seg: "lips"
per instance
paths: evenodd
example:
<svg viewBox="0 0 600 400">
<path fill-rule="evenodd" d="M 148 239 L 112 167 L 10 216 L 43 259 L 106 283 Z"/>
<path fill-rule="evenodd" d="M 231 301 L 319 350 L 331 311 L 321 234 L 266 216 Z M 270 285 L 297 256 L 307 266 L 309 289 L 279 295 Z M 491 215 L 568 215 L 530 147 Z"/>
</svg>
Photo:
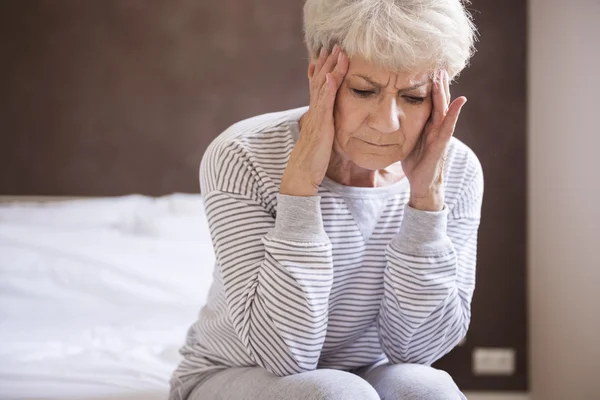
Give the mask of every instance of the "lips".
<svg viewBox="0 0 600 400">
<path fill-rule="evenodd" d="M 379 147 L 392 147 L 397 145 L 395 144 L 377 144 L 373 143 L 360 139 L 358 140 L 362 140 L 361 141 L 372 146 Z"/>
</svg>

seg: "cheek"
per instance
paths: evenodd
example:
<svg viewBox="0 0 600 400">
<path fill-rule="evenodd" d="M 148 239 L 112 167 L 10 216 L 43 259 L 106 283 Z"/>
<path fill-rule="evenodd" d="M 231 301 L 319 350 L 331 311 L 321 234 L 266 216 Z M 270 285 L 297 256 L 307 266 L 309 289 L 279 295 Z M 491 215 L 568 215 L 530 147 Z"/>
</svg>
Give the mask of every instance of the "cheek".
<svg viewBox="0 0 600 400">
<path fill-rule="evenodd" d="M 359 102 L 348 90 L 345 86 L 342 86 L 337 94 L 334 109 L 334 114 L 336 129 L 336 134 L 339 140 L 343 136 L 347 136 L 359 129 L 361 125 L 366 117 L 366 111 L 364 105 Z"/>
<path fill-rule="evenodd" d="M 417 138 L 423 130 L 430 116 L 431 112 L 431 103 L 425 103 L 420 106 L 416 107 L 411 107 L 408 112 L 405 113 L 404 130 L 405 134 L 411 137 Z"/>
</svg>

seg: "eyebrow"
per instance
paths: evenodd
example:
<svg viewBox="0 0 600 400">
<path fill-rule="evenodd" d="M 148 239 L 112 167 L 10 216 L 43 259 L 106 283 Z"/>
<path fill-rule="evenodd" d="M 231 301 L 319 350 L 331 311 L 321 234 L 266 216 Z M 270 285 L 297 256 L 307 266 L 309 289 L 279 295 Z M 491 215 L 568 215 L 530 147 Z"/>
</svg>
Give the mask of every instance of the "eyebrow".
<svg viewBox="0 0 600 400">
<path fill-rule="evenodd" d="M 370 77 L 358 74 L 354 74 L 351 76 L 355 76 L 360 78 L 368 82 L 374 86 L 378 88 L 380 88 L 384 87 L 384 85 L 380 83 L 373 80 Z M 407 92 L 418 88 L 427 84 L 430 81 L 423 81 L 425 82 L 420 82 L 413 85 L 409 87 L 401 89 L 398 90 L 401 92 Z"/>
</svg>

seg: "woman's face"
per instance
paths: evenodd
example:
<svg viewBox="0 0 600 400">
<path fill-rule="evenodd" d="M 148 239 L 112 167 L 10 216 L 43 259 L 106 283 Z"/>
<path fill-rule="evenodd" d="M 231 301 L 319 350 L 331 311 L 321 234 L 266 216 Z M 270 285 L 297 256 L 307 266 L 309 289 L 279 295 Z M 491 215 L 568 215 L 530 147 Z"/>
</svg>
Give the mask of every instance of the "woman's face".
<svg viewBox="0 0 600 400">
<path fill-rule="evenodd" d="M 370 170 L 383 169 L 407 157 L 415 146 L 431 113 L 432 105 L 431 95 L 432 85 L 428 72 L 394 72 L 383 69 L 358 57 L 350 59 L 348 71 L 337 94 L 334 112 L 336 129 L 334 148 L 336 155 L 347 161 L 351 161 L 359 167 Z"/>
</svg>

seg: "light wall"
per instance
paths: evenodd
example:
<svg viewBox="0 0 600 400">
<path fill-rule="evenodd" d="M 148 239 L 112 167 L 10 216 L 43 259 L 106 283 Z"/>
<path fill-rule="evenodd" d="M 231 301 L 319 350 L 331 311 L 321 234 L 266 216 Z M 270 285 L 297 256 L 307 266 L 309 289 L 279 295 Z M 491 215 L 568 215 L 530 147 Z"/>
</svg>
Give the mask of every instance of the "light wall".
<svg viewBox="0 0 600 400">
<path fill-rule="evenodd" d="M 533 400 L 573 399 L 582 400 L 600 399 L 600 86 L 600 0 L 530 0 L 529 5 L 529 64 L 528 68 L 529 108 L 529 254 L 530 386 Z"/>
</svg>

